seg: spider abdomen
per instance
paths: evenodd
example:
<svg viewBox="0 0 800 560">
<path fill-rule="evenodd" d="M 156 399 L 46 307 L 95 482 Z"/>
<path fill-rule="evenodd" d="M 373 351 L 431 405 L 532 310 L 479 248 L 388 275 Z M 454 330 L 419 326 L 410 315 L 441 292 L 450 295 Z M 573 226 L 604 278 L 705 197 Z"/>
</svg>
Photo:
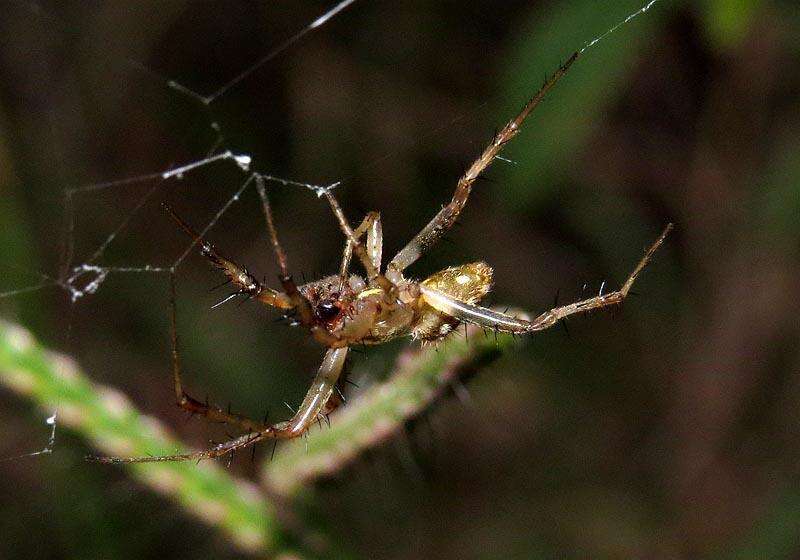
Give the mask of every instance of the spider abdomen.
<svg viewBox="0 0 800 560">
<path fill-rule="evenodd" d="M 492 268 L 484 262 L 477 262 L 448 268 L 431 275 L 420 284 L 445 294 L 465 303 L 476 304 L 491 290 L 493 274 Z M 419 314 L 412 331 L 412 337 L 428 341 L 441 338 L 449 333 L 458 323 L 457 319 L 441 313 L 429 305 L 422 296 L 419 301 Z"/>
</svg>

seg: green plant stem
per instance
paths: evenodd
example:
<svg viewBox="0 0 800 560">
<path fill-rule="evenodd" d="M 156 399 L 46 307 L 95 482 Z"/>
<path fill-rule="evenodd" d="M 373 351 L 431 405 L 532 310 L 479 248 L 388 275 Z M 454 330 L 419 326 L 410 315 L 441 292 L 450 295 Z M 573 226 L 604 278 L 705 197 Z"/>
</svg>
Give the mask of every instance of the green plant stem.
<svg viewBox="0 0 800 560">
<path fill-rule="evenodd" d="M 469 337 L 457 333 L 441 344 L 404 352 L 389 379 L 369 389 L 333 417 L 331 429 L 314 430 L 307 438 L 283 446 L 276 458 L 264 468 L 266 494 L 248 483 L 236 479 L 212 462 L 169 462 L 126 465 L 132 475 L 155 490 L 173 498 L 190 513 L 229 534 L 233 544 L 248 552 L 274 554 L 293 548 L 289 540 L 300 535 L 299 546 L 319 551 L 320 535 L 296 497 L 313 495 L 313 483 L 345 468 L 366 449 L 378 446 L 400 434 L 406 424 L 430 408 L 456 383 L 496 357 L 513 338 L 468 328 Z M 0 381 L 14 391 L 35 401 L 49 414 L 57 409 L 59 428 L 67 427 L 81 434 L 105 454 L 121 456 L 174 453 L 184 448 L 159 422 L 138 412 L 126 397 L 113 389 L 91 382 L 69 358 L 46 350 L 23 327 L 0 321 Z M 339 557 L 348 557 L 347 551 L 336 551 Z"/>
<path fill-rule="evenodd" d="M 66 357 L 46 350 L 22 327 L 0 320 L 0 382 L 15 392 L 33 400 L 49 414 L 58 411 L 57 428 L 67 427 L 81 434 L 103 453 L 128 456 L 171 453 L 184 447 L 156 420 L 137 411 L 126 397 L 113 389 L 89 381 L 74 362 Z M 151 488 L 174 499 L 192 515 L 220 529 L 229 535 L 233 545 L 250 553 L 262 553 L 277 550 L 279 536 L 274 511 L 257 487 L 233 477 L 213 462 L 204 462 L 200 464 L 175 462 L 126 465 L 132 475 Z M 58 453 L 57 441 L 54 453 Z"/>
<path fill-rule="evenodd" d="M 282 447 L 274 459 L 265 465 L 263 479 L 267 489 L 279 502 L 290 501 L 302 490 L 309 487 L 318 479 L 332 476 L 349 465 L 365 450 L 379 445 L 399 435 L 404 429 L 405 424 L 426 411 L 457 383 L 498 356 L 502 349 L 512 344 L 512 337 L 469 327 L 466 338 L 462 332 L 455 333 L 442 343 L 408 351 L 401 355 L 394 373 L 384 382 L 369 388 L 332 417 L 330 427 L 312 431 L 304 441 L 296 441 Z"/>
</svg>

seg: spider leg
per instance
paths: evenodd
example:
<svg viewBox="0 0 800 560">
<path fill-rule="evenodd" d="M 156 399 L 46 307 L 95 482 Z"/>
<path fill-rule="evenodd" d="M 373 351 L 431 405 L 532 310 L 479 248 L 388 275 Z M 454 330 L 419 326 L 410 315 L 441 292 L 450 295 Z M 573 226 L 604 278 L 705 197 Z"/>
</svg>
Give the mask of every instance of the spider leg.
<svg viewBox="0 0 800 560">
<path fill-rule="evenodd" d="M 256 175 L 256 188 L 262 203 L 262 207 L 266 220 L 270 241 L 281 271 L 279 278 L 286 294 L 297 311 L 300 322 L 305 326 L 310 327 L 314 324 L 313 315 L 310 303 L 299 291 L 295 282 L 289 272 L 285 253 L 279 241 L 269 200 L 267 195 L 265 182 L 263 177 Z"/>
<path fill-rule="evenodd" d="M 167 203 L 162 205 L 178 225 L 182 229 L 194 240 L 200 245 L 202 255 L 206 257 L 217 269 L 221 270 L 232 284 L 238 287 L 237 293 L 251 297 L 267 305 L 281 309 L 291 309 L 293 305 L 289 297 L 285 294 L 265 286 L 253 275 L 249 272 L 247 268 L 236 263 L 220 254 L 214 245 L 207 241 L 181 218 L 175 212 Z"/>
<path fill-rule="evenodd" d="M 422 285 L 420 287 L 424 300 L 431 306 L 439 311 L 462 321 L 503 332 L 523 334 L 539 331 L 552 327 L 560 320 L 568 316 L 622 303 L 636 280 L 673 228 L 673 224 L 668 224 L 658 238 L 650 247 L 619 290 L 546 311 L 533 320 L 518 318 L 486 308 L 460 301 L 446 294 Z"/>
<path fill-rule="evenodd" d="M 316 376 L 301 405 L 290 420 L 267 426 L 216 445 L 209 449 L 189 453 L 159 456 L 127 457 L 88 457 L 89 460 L 102 463 L 137 463 L 199 460 L 220 457 L 248 446 L 265 439 L 290 439 L 303 435 L 317 419 L 326 406 L 334 392 L 336 384 L 344 366 L 348 347 L 328 349 Z"/>
<path fill-rule="evenodd" d="M 503 147 L 519 132 L 519 128 L 528 116 L 539 104 L 552 87 L 564 76 L 579 55 L 577 51 L 545 81 L 541 88 L 526 104 L 518 115 L 497 132 L 490 143 L 459 179 L 451 202 L 442 208 L 426 226 L 392 259 L 387 268 L 387 272 L 392 271 L 401 272 L 413 263 L 443 236 L 456 220 L 466 204 L 474 182 L 496 158 Z"/>
<path fill-rule="evenodd" d="M 302 325 L 309 330 L 317 341 L 329 347 L 342 347 L 345 343 L 319 325 L 315 320 L 311 304 L 300 291 L 292 276 L 289 274 L 286 256 L 277 236 L 277 231 L 268 197 L 264 177 L 255 174 L 256 188 L 262 203 L 262 208 L 266 219 L 269 236 L 281 272 L 279 277 L 285 296 L 290 303 L 290 308 L 296 310 L 297 318 Z"/>
<path fill-rule="evenodd" d="M 337 200 L 330 189 L 325 189 L 323 193 L 332 209 L 342 231 L 352 247 L 352 250 L 356 255 L 367 273 L 370 284 L 376 284 L 387 294 L 387 303 L 393 303 L 396 292 L 396 285 L 380 272 L 380 263 L 376 265 L 368 250 L 355 233 Z M 378 228 L 380 232 L 380 224 L 378 221 Z M 382 246 L 382 232 L 380 235 Z"/>
<path fill-rule="evenodd" d="M 201 415 L 213 422 L 219 422 L 237 426 L 248 432 L 257 432 L 267 428 L 264 423 L 252 420 L 246 417 L 197 400 L 190 395 L 184 390 L 181 378 L 181 368 L 179 356 L 176 311 L 176 297 L 175 276 L 173 272 L 170 276 L 170 316 L 171 348 L 173 379 L 177 405 L 188 412 Z"/>
<path fill-rule="evenodd" d="M 382 228 L 380 216 L 379 212 L 370 212 L 365 217 L 361 223 L 353 232 L 356 239 L 360 240 L 365 232 L 367 236 L 366 250 L 369 257 L 374 266 L 379 270 L 381 265 L 382 249 Z M 343 285 L 347 278 L 349 265 L 352 258 L 353 248 L 353 243 L 348 239 L 345 243 L 342 260 L 340 268 L 340 281 Z"/>
</svg>

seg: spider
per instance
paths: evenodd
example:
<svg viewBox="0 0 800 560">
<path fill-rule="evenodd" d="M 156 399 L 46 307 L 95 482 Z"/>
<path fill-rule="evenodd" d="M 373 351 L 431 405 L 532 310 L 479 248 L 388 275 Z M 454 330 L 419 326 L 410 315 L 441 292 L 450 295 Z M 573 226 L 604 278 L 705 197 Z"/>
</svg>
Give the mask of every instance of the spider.
<svg viewBox="0 0 800 560">
<path fill-rule="evenodd" d="M 618 290 L 545 311 L 532 320 L 500 312 L 478 305 L 491 288 L 493 271 L 485 262 L 478 262 L 447 268 L 421 281 L 405 277 L 404 271 L 434 245 L 453 224 L 465 206 L 475 181 L 519 130 L 523 122 L 579 57 L 580 51 L 575 53 L 554 72 L 517 115 L 500 130 L 458 181 L 452 200 L 438 212 L 424 228 L 382 268 L 382 231 L 380 214 L 371 211 L 356 228 L 352 227 L 330 188 L 320 188 L 318 194 L 327 200 L 346 239 L 339 273 L 298 286 L 288 271 L 287 259 L 279 241 L 266 191 L 264 176 L 252 174 L 263 208 L 270 241 L 280 269 L 279 279 L 282 291 L 267 287 L 243 266 L 226 257 L 167 206 L 169 214 L 200 248 L 200 252 L 238 288 L 231 296 L 242 295 L 293 316 L 326 350 L 321 365 L 301 405 L 289 420 L 272 424 L 256 421 L 195 399 L 183 389 L 176 326 L 174 272 L 171 276 L 171 333 L 173 378 L 177 404 L 186 411 L 241 428 L 244 434 L 204 450 L 174 455 L 135 457 L 95 457 L 91 459 L 106 463 L 128 463 L 197 460 L 220 457 L 267 439 L 291 439 L 305 434 L 313 423 L 339 406 L 343 400 L 336 390 L 350 345 L 378 345 L 395 338 L 408 335 L 423 342 L 439 340 L 463 322 L 506 333 L 529 334 L 549 328 L 565 317 L 621 304 L 636 280 L 673 227 L 668 224 Z M 349 267 L 354 255 L 364 270 L 365 276 L 351 273 Z"/>
</svg>

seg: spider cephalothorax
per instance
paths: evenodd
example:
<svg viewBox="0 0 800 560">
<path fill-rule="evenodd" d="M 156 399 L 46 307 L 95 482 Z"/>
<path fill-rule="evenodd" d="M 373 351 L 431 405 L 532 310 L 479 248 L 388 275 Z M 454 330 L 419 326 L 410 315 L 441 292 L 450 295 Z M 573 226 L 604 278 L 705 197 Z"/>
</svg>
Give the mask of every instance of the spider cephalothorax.
<svg viewBox="0 0 800 560">
<path fill-rule="evenodd" d="M 300 286 L 299 289 L 302 294 L 309 302 L 313 310 L 313 316 L 318 323 L 327 326 L 329 330 L 339 329 L 347 317 L 351 318 L 356 310 L 352 305 L 357 293 L 364 289 L 365 285 L 363 279 L 356 275 L 352 275 L 345 282 L 341 282 L 339 276 L 331 276 Z"/>
<path fill-rule="evenodd" d="M 178 356 L 174 306 L 174 275 L 172 316 L 174 381 L 177 403 L 186 410 L 239 426 L 246 434 L 203 451 L 172 456 L 127 458 L 100 458 L 106 462 L 140 462 L 197 459 L 218 457 L 268 438 L 292 438 L 304 434 L 319 417 L 328 413 L 342 402 L 336 391 L 350 345 L 378 344 L 403 335 L 426 341 L 441 339 L 462 321 L 500 332 L 530 334 L 550 327 L 567 316 L 622 303 L 638 276 L 663 242 L 672 226 L 668 225 L 639 262 L 620 289 L 546 311 L 533 319 L 505 314 L 479 305 L 492 286 L 492 268 L 481 262 L 447 268 L 421 281 L 406 278 L 403 273 L 450 228 L 465 206 L 475 180 L 495 159 L 504 145 L 517 134 L 524 120 L 578 57 L 577 52 L 547 80 L 542 88 L 506 126 L 501 129 L 459 180 L 451 201 L 384 267 L 382 260 L 382 231 L 380 215 L 371 211 L 354 230 L 330 189 L 319 187 L 318 194 L 326 198 L 345 237 L 345 246 L 339 273 L 298 287 L 289 273 L 286 258 L 277 237 L 263 177 L 257 174 L 252 175 L 262 202 L 270 240 L 281 271 L 279 278 L 282 291 L 267 287 L 244 267 L 223 256 L 207 241 L 170 210 L 175 220 L 201 246 L 201 253 L 223 272 L 237 290 L 228 298 L 243 295 L 288 314 L 327 349 L 320 368 L 305 398 L 290 420 L 271 425 L 254 421 L 193 399 L 182 388 Z M 366 274 L 362 277 L 349 272 L 354 254 Z"/>
</svg>

